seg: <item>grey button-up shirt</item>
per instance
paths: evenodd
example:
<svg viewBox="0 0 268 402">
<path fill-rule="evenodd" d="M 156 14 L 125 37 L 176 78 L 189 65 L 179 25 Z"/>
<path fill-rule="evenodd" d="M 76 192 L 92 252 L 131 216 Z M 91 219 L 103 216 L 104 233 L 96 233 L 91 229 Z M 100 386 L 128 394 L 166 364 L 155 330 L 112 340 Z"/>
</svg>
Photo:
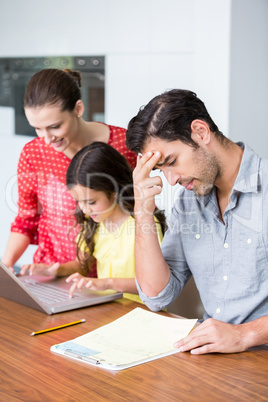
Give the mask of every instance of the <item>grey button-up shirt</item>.
<svg viewBox="0 0 268 402">
<path fill-rule="evenodd" d="M 138 286 L 141 298 L 151 310 L 157 311 L 167 306 L 175 300 L 191 275 L 193 275 L 206 312 L 204 318 L 212 317 L 219 320 L 236 324 L 249 321 L 268 314 L 268 160 L 262 159 L 243 143 L 238 144 L 244 148 L 240 169 L 231 194 L 230 202 L 223 215 L 224 224 L 221 220 L 215 189 L 208 195 L 204 197 L 197 197 L 193 192 L 183 189 L 175 203 L 172 211 L 169 228 L 164 237 L 162 248 L 163 255 L 170 268 L 171 274 L 170 281 L 157 297 L 148 298 Z"/>
</svg>

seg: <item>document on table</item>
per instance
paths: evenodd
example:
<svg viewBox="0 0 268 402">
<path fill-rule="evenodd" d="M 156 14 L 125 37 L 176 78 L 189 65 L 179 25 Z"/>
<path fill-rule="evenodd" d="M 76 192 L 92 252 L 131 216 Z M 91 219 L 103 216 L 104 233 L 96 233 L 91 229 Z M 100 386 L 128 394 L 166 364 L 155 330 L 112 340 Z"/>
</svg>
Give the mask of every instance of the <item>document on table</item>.
<svg viewBox="0 0 268 402">
<path fill-rule="evenodd" d="M 198 319 L 184 319 L 167 317 L 159 314 L 148 311 L 138 307 L 113 322 L 72 340 L 51 347 L 51 351 L 66 356 L 111 370 L 120 370 L 173 354 L 178 352 L 178 349 L 173 346 L 175 342 L 188 335 L 196 323 Z"/>
</svg>

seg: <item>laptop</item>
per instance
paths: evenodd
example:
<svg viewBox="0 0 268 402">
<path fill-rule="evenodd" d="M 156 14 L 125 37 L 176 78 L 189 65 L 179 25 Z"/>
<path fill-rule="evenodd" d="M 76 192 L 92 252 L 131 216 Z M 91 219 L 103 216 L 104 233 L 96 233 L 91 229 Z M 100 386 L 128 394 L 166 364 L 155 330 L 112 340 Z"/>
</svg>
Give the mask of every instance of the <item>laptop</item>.
<svg viewBox="0 0 268 402">
<path fill-rule="evenodd" d="M 66 278 L 56 278 L 44 276 L 31 276 L 27 275 L 23 276 L 15 275 L 0 261 L 0 296 L 48 314 L 54 314 L 67 311 L 95 305 L 112 301 L 123 297 L 123 293 L 111 290 L 99 291 L 95 291 L 85 288 L 80 291 L 75 292 L 73 298 L 69 298 L 69 292 L 70 284 L 66 284 Z"/>
</svg>

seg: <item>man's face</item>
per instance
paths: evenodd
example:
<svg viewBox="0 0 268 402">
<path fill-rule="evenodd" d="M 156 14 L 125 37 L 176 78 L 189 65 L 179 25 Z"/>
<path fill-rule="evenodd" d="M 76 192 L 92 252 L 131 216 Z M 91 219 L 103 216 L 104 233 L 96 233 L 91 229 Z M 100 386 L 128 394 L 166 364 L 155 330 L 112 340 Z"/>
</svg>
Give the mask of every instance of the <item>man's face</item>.
<svg viewBox="0 0 268 402">
<path fill-rule="evenodd" d="M 158 150 L 161 154 L 159 161 L 155 166 L 155 169 L 160 169 L 164 174 L 170 185 L 174 186 L 179 183 L 187 189 L 194 191 L 197 196 L 203 196 L 210 193 L 214 185 L 216 180 L 220 175 L 220 167 L 216 157 L 206 149 L 202 147 L 195 148 L 182 142 L 179 140 L 168 142 L 162 139 L 150 138 L 149 142 L 147 142 L 143 150 L 143 154 L 150 151 L 154 153 Z"/>
</svg>

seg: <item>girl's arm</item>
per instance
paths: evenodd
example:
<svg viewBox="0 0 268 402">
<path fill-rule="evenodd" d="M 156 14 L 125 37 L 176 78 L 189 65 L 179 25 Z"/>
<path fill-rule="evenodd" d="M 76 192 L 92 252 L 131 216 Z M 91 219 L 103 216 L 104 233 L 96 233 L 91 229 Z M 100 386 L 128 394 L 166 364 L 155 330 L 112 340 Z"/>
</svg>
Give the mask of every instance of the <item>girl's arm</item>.
<svg viewBox="0 0 268 402">
<path fill-rule="evenodd" d="M 78 273 L 75 273 L 66 279 L 66 282 L 72 283 L 70 290 L 70 298 L 76 289 L 81 289 L 84 287 L 88 288 L 92 290 L 105 290 L 109 289 L 117 291 L 135 294 L 139 294 L 138 293 L 134 278 L 105 278 L 101 279 L 95 278 L 87 278 Z"/>
<path fill-rule="evenodd" d="M 71 275 L 75 273 L 78 273 L 85 276 L 89 274 L 90 274 L 90 269 L 96 259 L 92 256 L 88 259 L 87 266 L 87 268 L 83 266 L 80 262 L 78 258 L 76 258 L 76 260 L 64 263 L 65 264 L 60 264 L 57 270 L 56 276 L 60 277 L 67 276 Z M 80 260 L 83 261 L 84 259 L 84 255 L 82 251 L 80 249 L 79 254 Z"/>
<path fill-rule="evenodd" d="M 77 258 L 76 260 L 70 261 L 59 265 L 57 269 L 56 274 L 57 277 L 61 277 L 68 276 L 74 273 L 78 272 L 85 275 L 86 274 L 85 270 L 81 265 L 78 260 Z"/>
<path fill-rule="evenodd" d="M 134 278 L 105 278 L 103 280 L 106 286 L 106 289 L 110 289 L 122 292 L 130 293 L 134 294 L 138 294 L 138 292 Z"/>
</svg>

